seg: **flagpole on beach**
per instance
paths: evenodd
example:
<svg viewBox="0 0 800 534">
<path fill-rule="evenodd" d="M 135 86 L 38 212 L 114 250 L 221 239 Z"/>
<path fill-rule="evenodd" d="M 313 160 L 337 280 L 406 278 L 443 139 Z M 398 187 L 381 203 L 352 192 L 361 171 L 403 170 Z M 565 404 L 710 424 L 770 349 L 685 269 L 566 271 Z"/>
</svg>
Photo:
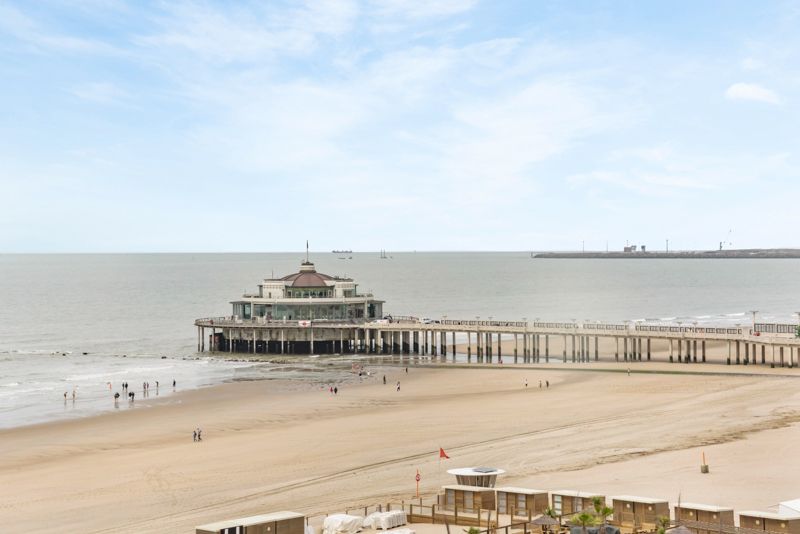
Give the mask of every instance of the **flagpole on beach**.
<svg viewBox="0 0 800 534">
<path fill-rule="evenodd" d="M 441 480 L 442 472 L 441 463 L 442 459 L 449 459 L 449 457 L 442 447 L 440 447 L 439 452 L 438 462 L 439 468 L 440 482 Z"/>
</svg>

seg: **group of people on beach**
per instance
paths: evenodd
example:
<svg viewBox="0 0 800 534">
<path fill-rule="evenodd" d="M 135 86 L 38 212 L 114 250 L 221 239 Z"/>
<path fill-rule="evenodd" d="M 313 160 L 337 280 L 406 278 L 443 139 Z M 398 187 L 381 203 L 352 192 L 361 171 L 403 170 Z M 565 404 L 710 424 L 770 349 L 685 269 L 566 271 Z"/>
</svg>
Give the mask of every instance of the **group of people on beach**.
<svg viewBox="0 0 800 534">
<path fill-rule="evenodd" d="M 202 440 L 202 429 L 199 427 L 193 431 L 193 442 L 203 441 Z"/>
<path fill-rule="evenodd" d="M 129 390 L 129 385 L 127 381 L 121 383 L 122 395 L 127 395 L 130 403 L 133 403 L 135 399 L 135 392 Z M 144 381 L 142 385 L 143 387 L 143 396 L 149 396 L 150 386 L 150 381 Z M 117 405 L 121 395 L 120 392 L 114 392 L 113 396 L 115 405 Z M 72 391 L 72 401 L 75 402 L 77 397 L 77 386 Z M 159 385 L 160 385 L 159 381 L 155 381 L 156 394 L 158 394 Z M 63 397 L 66 404 L 68 397 L 68 392 L 64 392 Z M 112 390 L 112 382 L 106 382 L 110 392 Z M 173 390 L 176 388 L 177 383 L 175 379 L 172 380 Z"/>
</svg>

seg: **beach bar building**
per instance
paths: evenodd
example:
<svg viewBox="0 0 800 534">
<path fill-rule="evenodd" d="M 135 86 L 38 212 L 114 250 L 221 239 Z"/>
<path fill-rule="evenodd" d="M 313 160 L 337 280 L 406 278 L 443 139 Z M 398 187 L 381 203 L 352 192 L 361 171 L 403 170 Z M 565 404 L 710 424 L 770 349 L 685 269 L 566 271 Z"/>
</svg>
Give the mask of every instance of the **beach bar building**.
<svg viewBox="0 0 800 534">
<path fill-rule="evenodd" d="M 745 511 L 739 513 L 739 527 L 748 529 L 779 533 L 796 534 L 800 534 L 800 513 L 793 514 L 757 511 Z"/>
<path fill-rule="evenodd" d="M 442 486 L 443 493 L 439 497 L 439 507 L 446 510 L 456 510 L 460 512 L 478 513 L 481 510 L 495 510 L 495 493 L 494 489 L 481 486 L 472 486 L 456 484 L 457 485 L 450 485 Z"/>
<path fill-rule="evenodd" d="M 565 516 L 575 514 L 585 510 L 594 510 L 593 499 L 597 497 L 601 498 L 605 504 L 605 496 L 598 493 L 570 490 L 559 490 L 551 492 L 552 506 L 556 514 L 560 516 Z"/>
<path fill-rule="evenodd" d="M 497 514 L 507 514 L 513 517 L 524 517 L 529 519 L 533 517 L 544 513 L 545 509 L 549 506 L 549 495 L 547 491 L 514 487 L 500 487 L 496 489 Z"/>
<path fill-rule="evenodd" d="M 196 527 L 195 534 L 304 534 L 305 518 L 304 514 L 286 511 L 217 522 Z"/>
<path fill-rule="evenodd" d="M 696 534 L 713 534 L 721 531 L 732 532 L 734 524 L 734 512 L 732 508 L 712 505 L 693 503 L 682 503 L 673 508 L 675 522 L 688 528 Z"/>
<path fill-rule="evenodd" d="M 644 530 L 656 530 L 657 518 L 661 516 L 669 517 L 670 513 L 668 501 L 654 498 L 624 495 L 611 497 L 613 505 L 613 519 L 610 523 L 623 529 Z"/>
</svg>

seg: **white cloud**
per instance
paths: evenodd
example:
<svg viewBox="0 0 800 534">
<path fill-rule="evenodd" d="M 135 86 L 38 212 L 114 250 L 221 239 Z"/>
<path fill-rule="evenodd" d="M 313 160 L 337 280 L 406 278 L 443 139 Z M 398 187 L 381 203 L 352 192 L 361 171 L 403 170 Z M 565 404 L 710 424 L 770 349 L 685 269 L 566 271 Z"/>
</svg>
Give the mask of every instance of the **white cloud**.
<svg viewBox="0 0 800 534">
<path fill-rule="evenodd" d="M 750 71 L 758 70 L 764 67 L 764 65 L 761 61 L 751 57 L 746 57 L 741 62 L 741 66 L 743 70 Z"/>
<path fill-rule="evenodd" d="M 106 82 L 92 82 L 75 87 L 72 91 L 74 95 L 82 99 L 95 102 L 107 104 L 115 103 L 128 98 L 128 93 L 112 83 Z"/>
<path fill-rule="evenodd" d="M 451 16 L 471 10 L 477 4 L 477 0 L 429 0 L 425 1 L 411 0 L 380 0 L 372 3 L 373 7 L 377 10 L 378 14 L 389 17 L 396 17 L 398 16 L 416 19 L 435 17 Z"/>
<path fill-rule="evenodd" d="M 0 4 L 0 33 L 5 32 L 37 51 L 76 53 L 90 53 L 110 55 L 119 55 L 122 53 L 114 47 L 102 41 L 71 36 L 47 29 L 35 20 L 19 10 L 5 4 Z"/>
<path fill-rule="evenodd" d="M 686 149 L 680 150 L 667 146 L 648 147 L 614 151 L 609 157 L 605 168 L 568 176 L 567 181 L 574 186 L 609 186 L 634 192 L 644 196 L 667 197 L 685 194 L 693 196 L 706 191 L 728 192 L 755 183 L 763 183 L 777 176 L 793 176 L 798 170 L 792 166 L 790 154 L 786 152 L 743 154 L 721 158 L 704 155 L 699 156 Z"/>
<path fill-rule="evenodd" d="M 757 84 L 739 82 L 731 85 L 725 92 L 725 97 L 731 100 L 746 100 L 762 102 L 776 105 L 781 103 L 781 100 L 777 94 L 771 90 Z"/>
<path fill-rule="evenodd" d="M 187 2 L 167 6 L 165 15 L 157 19 L 163 31 L 140 37 L 137 41 L 141 44 L 154 47 L 183 49 L 208 59 L 224 62 L 247 61 L 262 61 L 276 54 L 300 55 L 309 53 L 317 48 L 319 36 L 339 36 L 351 30 L 358 12 L 357 5 L 351 0 L 335 0 L 313 1 L 309 0 L 300 6 L 284 10 L 270 10 L 256 3 L 251 5 L 243 4 L 235 9 L 221 9 L 205 3 Z"/>
</svg>

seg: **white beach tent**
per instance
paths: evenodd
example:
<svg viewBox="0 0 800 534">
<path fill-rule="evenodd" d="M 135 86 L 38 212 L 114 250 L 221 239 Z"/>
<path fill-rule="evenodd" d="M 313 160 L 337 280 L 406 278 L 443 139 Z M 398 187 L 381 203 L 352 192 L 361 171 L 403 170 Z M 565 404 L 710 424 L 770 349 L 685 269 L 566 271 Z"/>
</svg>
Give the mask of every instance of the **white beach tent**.
<svg viewBox="0 0 800 534">
<path fill-rule="evenodd" d="M 780 502 L 778 508 L 778 514 L 783 515 L 788 515 L 795 516 L 800 514 L 800 499 L 795 499 L 793 500 Z"/>
<path fill-rule="evenodd" d="M 326 517 L 324 521 L 322 534 L 354 534 L 358 532 L 362 529 L 363 517 L 355 516 L 344 514 L 334 514 Z"/>
</svg>

